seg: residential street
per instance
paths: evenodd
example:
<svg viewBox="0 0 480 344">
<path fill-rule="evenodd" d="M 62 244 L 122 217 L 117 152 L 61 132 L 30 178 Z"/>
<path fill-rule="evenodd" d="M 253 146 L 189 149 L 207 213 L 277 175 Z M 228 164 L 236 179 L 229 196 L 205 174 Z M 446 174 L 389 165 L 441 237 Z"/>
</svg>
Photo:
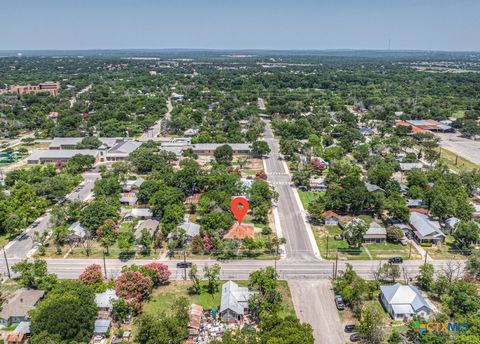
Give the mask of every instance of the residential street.
<svg viewBox="0 0 480 344">
<path fill-rule="evenodd" d="M 331 283 L 326 280 L 318 280 L 312 281 L 288 281 L 297 315 L 302 322 L 309 323 L 313 327 L 315 342 L 319 344 L 337 344 L 345 342 L 343 329 L 334 300 L 334 294 L 331 288 Z"/>
<path fill-rule="evenodd" d="M 314 248 L 307 233 L 309 226 L 303 218 L 298 204 L 295 198 L 294 191 L 291 186 L 291 177 L 285 168 L 284 163 L 279 152 L 279 145 L 278 140 L 274 139 L 269 120 L 265 121 L 266 125 L 265 128 L 264 137 L 270 148 L 271 152 L 265 160 L 266 172 L 268 176 L 268 180 L 275 188 L 279 195 L 277 207 L 278 212 L 283 235 L 286 239 L 286 249 L 287 259 L 307 261 L 317 260 L 317 256 L 314 253 Z"/>
<path fill-rule="evenodd" d="M 50 225 L 50 212 L 48 211 L 40 217 L 26 229 L 24 233 L 8 243 L 4 248 L 6 252 L 8 259 L 15 259 L 20 260 L 31 256 L 37 250 L 34 246 L 34 233 L 38 232 L 41 234 L 49 229 Z M 83 174 L 84 181 L 72 192 L 65 198 L 72 201 L 75 200 L 79 200 L 84 201 L 90 197 L 95 182 L 101 175 L 97 173 L 88 172 Z M 4 266 L 4 263 L 2 263 L 2 270 Z"/>
<path fill-rule="evenodd" d="M 171 112 L 173 108 L 170 98 L 166 103 L 167 108 L 167 112 L 165 113 L 164 117 L 159 120 L 150 128 L 143 134 L 141 136 L 138 140 L 141 141 L 146 141 L 153 140 L 158 137 L 161 133 L 162 126 L 162 122 L 164 119 L 168 121 L 171 117 Z"/>
</svg>

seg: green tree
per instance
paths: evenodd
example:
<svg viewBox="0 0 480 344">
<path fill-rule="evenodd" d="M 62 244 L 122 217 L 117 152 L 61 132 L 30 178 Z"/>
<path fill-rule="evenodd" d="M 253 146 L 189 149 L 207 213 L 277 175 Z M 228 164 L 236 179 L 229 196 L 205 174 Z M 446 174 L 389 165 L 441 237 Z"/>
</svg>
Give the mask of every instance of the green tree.
<svg viewBox="0 0 480 344">
<path fill-rule="evenodd" d="M 196 264 L 192 264 L 191 268 L 189 272 L 189 277 L 192 282 L 191 292 L 195 294 L 200 294 L 201 292 L 201 288 L 200 279 L 198 275 L 198 268 Z"/>
<path fill-rule="evenodd" d="M 389 226 L 391 227 L 387 227 L 386 232 L 387 236 L 387 240 L 391 242 L 398 243 L 404 236 L 404 234 L 402 230 L 398 227 L 394 226 Z"/>
<path fill-rule="evenodd" d="M 54 274 L 48 274 L 47 264 L 44 260 L 35 259 L 32 263 L 27 260 L 23 260 L 16 264 L 12 266 L 12 270 L 16 273 L 19 273 L 18 282 L 22 285 L 28 288 L 37 289 L 44 289 L 49 290 L 56 284 L 57 280 L 57 276 Z"/>
<path fill-rule="evenodd" d="M 435 270 L 433 265 L 428 263 L 427 263 L 420 266 L 420 275 L 418 275 L 416 279 L 417 283 L 420 288 L 420 289 L 424 290 L 428 292 L 432 290 L 433 285 L 434 281 L 434 276 Z"/>
<path fill-rule="evenodd" d="M 88 169 L 91 169 L 95 163 L 95 157 L 88 155 L 76 154 L 66 163 L 63 170 L 70 174 L 79 174 Z"/>
<path fill-rule="evenodd" d="M 86 138 L 85 136 L 79 144 L 78 143 L 76 148 L 79 149 L 92 149 L 90 150 L 98 149 L 102 144 L 102 143 L 97 137 L 93 136 L 87 136 Z"/>
<path fill-rule="evenodd" d="M 456 229 L 453 234 L 455 241 L 456 246 L 461 249 L 470 247 L 472 244 L 477 242 L 480 238 L 480 227 L 475 222 L 471 221 L 461 221 L 458 225 Z"/>
<path fill-rule="evenodd" d="M 251 148 L 253 153 L 260 156 L 269 154 L 270 153 L 270 149 L 266 141 L 255 141 L 254 143 L 253 141 Z"/>
<path fill-rule="evenodd" d="M 113 245 L 116 241 L 118 234 L 118 229 L 115 224 L 112 220 L 107 220 L 99 227 L 98 228 L 96 233 L 99 238 L 100 238 L 99 241 L 102 247 L 106 248 L 106 253 L 109 254 L 109 247 Z"/>
<path fill-rule="evenodd" d="M 97 313 L 97 307 L 94 301 L 94 291 L 78 280 L 66 280 L 58 283 L 38 306 L 31 312 L 31 323 L 30 327 L 33 338 L 43 332 L 60 336 L 61 340 L 68 342 L 88 342 L 91 337 Z"/>
<path fill-rule="evenodd" d="M 360 322 L 358 327 L 358 331 L 363 341 L 367 343 L 375 344 L 379 344 L 383 343 L 384 334 L 382 326 L 383 319 L 382 314 L 378 308 L 373 305 L 368 305 L 362 310 Z"/>
<path fill-rule="evenodd" d="M 214 264 L 210 266 L 205 266 L 203 270 L 204 272 L 204 276 L 207 280 L 207 289 L 209 293 L 213 296 L 214 294 L 218 289 L 218 287 L 220 279 L 220 274 L 221 268 L 219 264 Z"/>
<path fill-rule="evenodd" d="M 249 307 L 257 314 L 262 317 L 275 314 L 279 310 L 281 302 L 281 295 L 278 289 L 278 284 L 276 272 L 272 267 L 267 267 L 267 268 L 252 272 L 249 277 L 249 288 L 259 293 L 252 296 L 249 301 Z"/>
<path fill-rule="evenodd" d="M 458 280 L 452 282 L 449 287 L 446 295 L 442 299 L 443 304 L 449 309 L 451 315 L 464 315 L 473 314 L 477 312 L 480 308 L 480 298 L 477 291 L 475 284 L 462 280 Z"/>
<path fill-rule="evenodd" d="M 347 223 L 345 234 L 346 238 L 347 237 L 350 244 L 358 248 L 360 247 L 363 241 L 363 236 L 366 232 L 369 229 L 367 225 L 363 220 L 359 219 L 357 221 L 353 221 L 348 224 Z"/>
<path fill-rule="evenodd" d="M 213 156 L 214 155 L 215 159 L 218 163 L 225 164 L 229 164 L 232 162 L 233 156 L 233 151 L 231 146 L 227 144 L 215 148 Z"/>
</svg>

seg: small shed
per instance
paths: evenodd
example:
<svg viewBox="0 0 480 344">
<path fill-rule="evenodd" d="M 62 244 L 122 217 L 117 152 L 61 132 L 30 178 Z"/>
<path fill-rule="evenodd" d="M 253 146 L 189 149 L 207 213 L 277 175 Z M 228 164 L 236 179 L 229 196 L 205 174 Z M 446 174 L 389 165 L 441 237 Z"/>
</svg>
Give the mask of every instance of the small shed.
<svg viewBox="0 0 480 344">
<path fill-rule="evenodd" d="M 107 336 L 111 326 L 111 320 L 105 319 L 96 319 L 94 325 L 94 331 L 93 335 Z"/>
</svg>

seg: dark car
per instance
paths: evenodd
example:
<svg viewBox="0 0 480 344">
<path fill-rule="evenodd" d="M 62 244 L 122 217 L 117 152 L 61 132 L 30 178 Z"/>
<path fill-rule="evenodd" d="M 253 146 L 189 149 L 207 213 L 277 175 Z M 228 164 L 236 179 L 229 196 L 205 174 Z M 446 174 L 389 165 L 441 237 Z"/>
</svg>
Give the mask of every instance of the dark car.
<svg viewBox="0 0 480 344">
<path fill-rule="evenodd" d="M 337 309 L 339 310 L 343 310 L 345 309 L 345 305 L 343 300 L 341 296 L 340 295 L 336 295 L 335 297 L 335 301 Z"/>
<path fill-rule="evenodd" d="M 181 262 L 177 263 L 177 268 L 191 268 L 192 266 L 192 262 Z"/>
<path fill-rule="evenodd" d="M 356 327 L 354 324 L 349 324 L 345 325 L 344 331 L 347 333 L 350 333 L 354 331 Z"/>
<path fill-rule="evenodd" d="M 357 333 L 355 333 L 350 336 L 350 341 L 353 342 L 358 342 L 360 339 L 360 335 Z"/>
<path fill-rule="evenodd" d="M 403 263 L 403 258 L 401 257 L 393 257 L 388 260 L 388 263 L 392 264 Z"/>
</svg>

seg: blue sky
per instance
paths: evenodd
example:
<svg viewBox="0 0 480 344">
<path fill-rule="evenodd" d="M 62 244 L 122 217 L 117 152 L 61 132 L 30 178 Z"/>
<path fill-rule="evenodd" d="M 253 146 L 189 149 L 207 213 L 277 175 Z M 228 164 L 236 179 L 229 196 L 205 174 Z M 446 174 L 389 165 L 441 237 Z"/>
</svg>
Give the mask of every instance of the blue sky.
<svg viewBox="0 0 480 344">
<path fill-rule="evenodd" d="M 159 49 L 166 48 L 249 49 L 387 49 L 389 40 L 391 49 L 454 50 L 480 50 L 480 0 L 298 0 L 294 1 L 280 0 L 169 0 L 0 0 L 0 22 L 3 28 L 0 37 L 0 50 L 35 49 L 96 49 L 141 48 Z"/>
</svg>

